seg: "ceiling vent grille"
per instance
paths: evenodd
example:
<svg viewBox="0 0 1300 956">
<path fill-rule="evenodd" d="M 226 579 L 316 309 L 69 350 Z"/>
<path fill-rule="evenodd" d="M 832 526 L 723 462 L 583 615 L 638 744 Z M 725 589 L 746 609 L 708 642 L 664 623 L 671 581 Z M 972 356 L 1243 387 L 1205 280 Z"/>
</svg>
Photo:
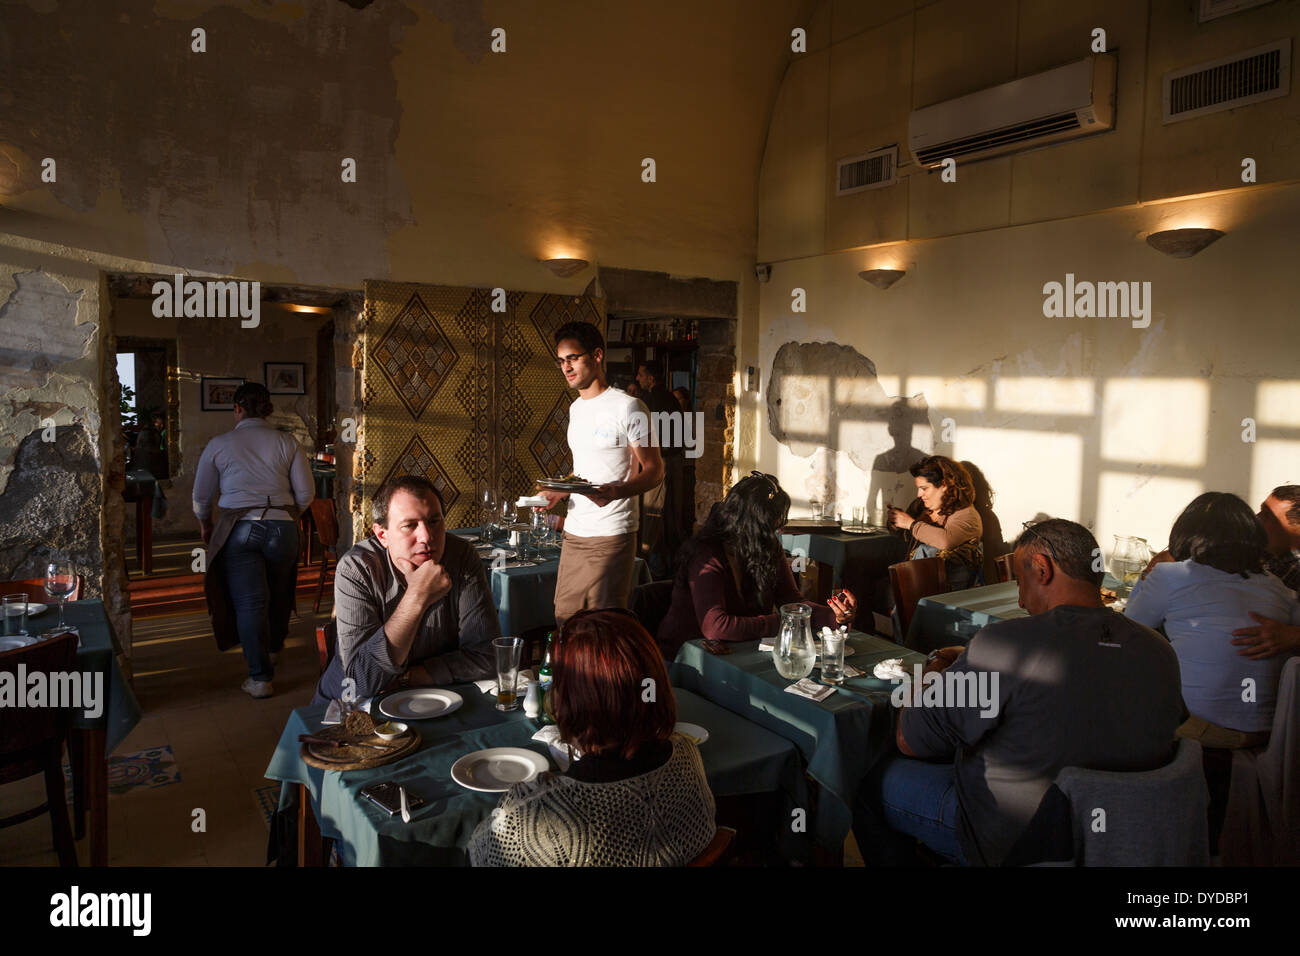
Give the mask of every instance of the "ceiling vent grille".
<svg viewBox="0 0 1300 956">
<path fill-rule="evenodd" d="M 1286 39 L 1248 51 L 1165 74 L 1163 81 L 1163 122 L 1167 124 L 1207 114 L 1229 110 L 1262 101 L 1288 95 L 1290 83 L 1290 40 Z"/>
<path fill-rule="evenodd" d="M 1198 21 L 1203 23 L 1224 16 L 1270 3 L 1273 0 L 1200 0 L 1198 15 Z"/>
<path fill-rule="evenodd" d="M 836 196 L 840 196 L 893 185 L 897 183 L 897 168 L 898 146 L 894 146 L 864 154 L 837 161 L 837 183 Z"/>
</svg>

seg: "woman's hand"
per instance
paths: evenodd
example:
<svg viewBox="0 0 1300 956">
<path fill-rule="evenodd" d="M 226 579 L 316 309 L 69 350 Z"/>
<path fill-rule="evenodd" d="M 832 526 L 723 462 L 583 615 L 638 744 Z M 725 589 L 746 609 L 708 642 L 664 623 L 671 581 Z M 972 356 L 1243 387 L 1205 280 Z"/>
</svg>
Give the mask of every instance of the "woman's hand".
<svg viewBox="0 0 1300 956">
<path fill-rule="evenodd" d="M 889 522 L 892 526 L 901 530 L 908 530 L 915 523 L 915 519 L 902 510 L 889 506 Z"/>
<path fill-rule="evenodd" d="M 834 613 L 838 624 L 852 624 L 856 616 L 857 604 L 855 596 L 847 589 L 843 589 L 834 592 L 829 600 L 828 605 Z"/>
</svg>

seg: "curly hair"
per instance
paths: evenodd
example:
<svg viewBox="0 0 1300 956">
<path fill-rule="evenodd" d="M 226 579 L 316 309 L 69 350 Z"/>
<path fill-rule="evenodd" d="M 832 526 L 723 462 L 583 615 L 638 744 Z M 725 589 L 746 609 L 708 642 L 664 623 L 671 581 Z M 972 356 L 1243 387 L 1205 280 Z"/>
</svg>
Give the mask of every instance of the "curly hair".
<svg viewBox="0 0 1300 956">
<path fill-rule="evenodd" d="M 699 532 L 686 543 L 679 555 L 678 579 L 685 581 L 694 555 L 705 545 L 731 550 L 739 564 L 743 595 L 755 600 L 758 607 L 766 609 L 772 605 L 781 558 L 781 543 L 779 528 L 787 521 L 791 500 L 773 476 L 755 473 L 738 482 L 721 502 L 715 503 Z"/>
<path fill-rule="evenodd" d="M 973 506 L 975 494 L 972 478 L 964 466 L 944 456 L 933 455 L 922 459 L 909 469 L 912 476 L 925 478 L 934 487 L 944 487 L 939 512 L 941 516 L 946 517 L 963 508 Z"/>
</svg>

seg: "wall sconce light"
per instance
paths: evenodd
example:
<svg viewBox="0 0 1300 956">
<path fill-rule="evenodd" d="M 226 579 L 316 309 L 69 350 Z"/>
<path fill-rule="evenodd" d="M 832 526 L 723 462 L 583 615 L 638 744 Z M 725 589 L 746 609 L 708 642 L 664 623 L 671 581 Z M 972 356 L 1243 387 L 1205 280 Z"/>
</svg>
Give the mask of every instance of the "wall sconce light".
<svg viewBox="0 0 1300 956">
<path fill-rule="evenodd" d="M 859 272 L 859 277 L 873 285 L 878 289 L 885 290 L 889 288 L 906 274 L 905 270 L 875 269 Z"/>
<path fill-rule="evenodd" d="M 1187 258 L 1195 255 L 1226 234 L 1221 231 L 1210 228 L 1183 228 L 1162 231 L 1149 234 L 1146 240 L 1148 245 L 1166 255 L 1176 258 Z"/>
<path fill-rule="evenodd" d="M 572 258 L 552 258 L 554 259 L 539 260 L 544 265 L 555 275 L 560 278 L 568 278 L 577 274 L 587 268 L 589 264 L 587 260 Z"/>
</svg>

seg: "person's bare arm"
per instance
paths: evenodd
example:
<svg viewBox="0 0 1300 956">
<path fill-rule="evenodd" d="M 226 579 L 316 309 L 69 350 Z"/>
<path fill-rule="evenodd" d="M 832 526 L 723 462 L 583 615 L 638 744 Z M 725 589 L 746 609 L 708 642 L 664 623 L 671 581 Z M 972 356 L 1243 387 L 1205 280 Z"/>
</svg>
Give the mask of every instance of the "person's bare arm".
<svg viewBox="0 0 1300 956">
<path fill-rule="evenodd" d="M 617 499 L 634 497 L 651 490 L 663 481 L 664 467 L 658 447 L 631 445 L 634 461 L 640 470 L 633 477 L 625 481 L 608 483 L 599 487 L 587 495 L 598 507 L 602 507 Z"/>
</svg>

